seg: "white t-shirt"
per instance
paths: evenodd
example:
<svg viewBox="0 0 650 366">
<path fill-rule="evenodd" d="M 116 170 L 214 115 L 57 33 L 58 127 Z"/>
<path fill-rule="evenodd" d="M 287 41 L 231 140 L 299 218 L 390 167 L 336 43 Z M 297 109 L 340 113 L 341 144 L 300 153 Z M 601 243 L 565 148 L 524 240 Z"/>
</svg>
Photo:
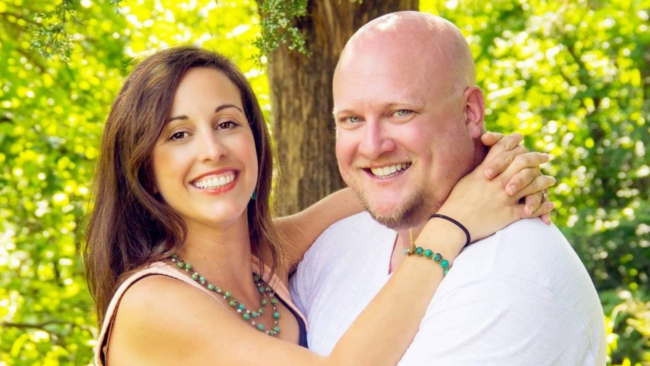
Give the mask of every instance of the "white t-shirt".
<svg viewBox="0 0 650 366">
<path fill-rule="evenodd" d="M 583 265 L 570 245 L 556 227 L 546 225 L 539 219 L 530 219 L 517 222 L 489 237 L 466 248 L 455 260 L 452 268 L 439 287 L 420 326 L 419 332 L 399 364 L 403 366 L 442 365 L 459 366 L 466 365 L 533 366 L 556 365 L 578 366 L 606 365 L 605 323 L 602 308 L 594 287 Z M 325 231 L 306 254 L 291 281 L 291 293 L 295 303 L 307 317 L 309 324 L 308 338 L 309 348 L 319 354 L 328 355 L 344 333 L 390 277 L 388 269 L 397 233 L 374 221 L 368 213 L 361 213 L 338 222 Z"/>
</svg>

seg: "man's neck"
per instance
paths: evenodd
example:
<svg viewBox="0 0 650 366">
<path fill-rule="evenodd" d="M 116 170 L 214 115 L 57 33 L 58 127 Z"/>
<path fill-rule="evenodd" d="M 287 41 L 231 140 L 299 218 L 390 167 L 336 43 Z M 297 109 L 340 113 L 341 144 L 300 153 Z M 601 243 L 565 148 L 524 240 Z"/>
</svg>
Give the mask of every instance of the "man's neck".
<svg viewBox="0 0 650 366">
<path fill-rule="evenodd" d="M 409 230 L 413 229 L 413 239 L 416 239 L 428 221 L 428 216 L 421 218 L 418 223 L 409 228 L 408 227 L 404 228 L 396 229 L 397 235 L 390 264 L 389 273 L 391 273 L 397 268 L 404 258 L 403 250 L 410 248 L 410 235 Z M 474 159 L 473 165 L 467 173 L 469 173 L 483 162 L 488 152 L 488 148 L 485 147 L 479 139 L 475 140 Z M 427 211 L 431 214 L 435 213 L 442 204 L 436 207 L 430 207 L 430 211 Z"/>
<path fill-rule="evenodd" d="M 392 255 L 390 264 L 389 273 L 392 273 L 401 263 L 404 257 L 403 253 L 404 249 L 409 249 L 411 244 L 410 243 L 410 229 L 408 228 L 396 230 L 397 236 Z M 411 228 L 413 231 L 413 240 L 415 240 L 426 224 L 427 220 L 425 220 Z"/>
</svg>

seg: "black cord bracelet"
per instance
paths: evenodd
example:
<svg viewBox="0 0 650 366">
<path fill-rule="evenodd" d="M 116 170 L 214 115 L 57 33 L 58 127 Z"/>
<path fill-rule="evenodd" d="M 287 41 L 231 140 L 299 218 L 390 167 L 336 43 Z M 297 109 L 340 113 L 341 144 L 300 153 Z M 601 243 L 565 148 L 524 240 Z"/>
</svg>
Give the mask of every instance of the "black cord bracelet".
<svg viewBox="0 0 650 366">
<path fill-rule="evenodd" d="M 457 226 L 465 233 L 467 240 L 465 245 L 463 246 L 465 247 L 471 244 L 471 237 L 469 232 L 461 223 L 454 219 L 450 217 L 440 214 L 434 214 L 429 217 L 429 221 L 433 218 L 441 218 L 451 222 Z"/>
</svg>

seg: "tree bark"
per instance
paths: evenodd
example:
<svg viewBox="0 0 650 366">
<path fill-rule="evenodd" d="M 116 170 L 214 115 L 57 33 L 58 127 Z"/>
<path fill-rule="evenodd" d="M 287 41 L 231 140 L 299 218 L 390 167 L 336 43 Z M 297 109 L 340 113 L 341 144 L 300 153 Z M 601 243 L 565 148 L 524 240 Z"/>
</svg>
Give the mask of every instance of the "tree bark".
<svg viewBox="0 0 650 366">
<path fill-rule="evenodd" d="M 335 127 L 332 115 L 332 81 L 334 70 L 343 47 L 355 31 L 372 19 L 387 13 L 403 10 L 418 10 L 420 0 L 391 0 L 354 2 L 350 0 L 309 0 L 308 5 L 308 16 L 298 19 L 296 25 L 306 35 L 306 47 L 311 54 L 310 58 L 282 46 L 272 54 L 268 68 L 272 107 L 272 133 L 279 160 L 280 173 L 277 178 L 275 208 L 280 215 L 292 214 L 305 208 L 328 194 L 345 186 L 340 176 L 334 151 L 335 137 Z"/>
</svg>

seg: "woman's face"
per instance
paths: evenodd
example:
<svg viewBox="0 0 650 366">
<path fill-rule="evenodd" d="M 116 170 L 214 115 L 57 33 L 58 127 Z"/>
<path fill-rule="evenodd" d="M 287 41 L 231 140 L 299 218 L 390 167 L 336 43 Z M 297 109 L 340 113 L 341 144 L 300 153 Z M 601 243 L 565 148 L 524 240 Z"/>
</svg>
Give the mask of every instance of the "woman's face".
<svg viewBox="0 0 650 366">
<path fill-rule="evenodd" d="M 168 122 L 153 151 L 153 168 L 156 188 L 166 203 L 180 215 L 189 226 L 193 223 L 224 226 L 239 220 L 246 211 L 247 205 L 255 188 L 258 174 L 258 165 L 253 134 L 244 112 L 239 90 L 224 74 L 214 68 L 192 68 L 184 75 L 174 97 L 172 109 Z"/>
</svg>

